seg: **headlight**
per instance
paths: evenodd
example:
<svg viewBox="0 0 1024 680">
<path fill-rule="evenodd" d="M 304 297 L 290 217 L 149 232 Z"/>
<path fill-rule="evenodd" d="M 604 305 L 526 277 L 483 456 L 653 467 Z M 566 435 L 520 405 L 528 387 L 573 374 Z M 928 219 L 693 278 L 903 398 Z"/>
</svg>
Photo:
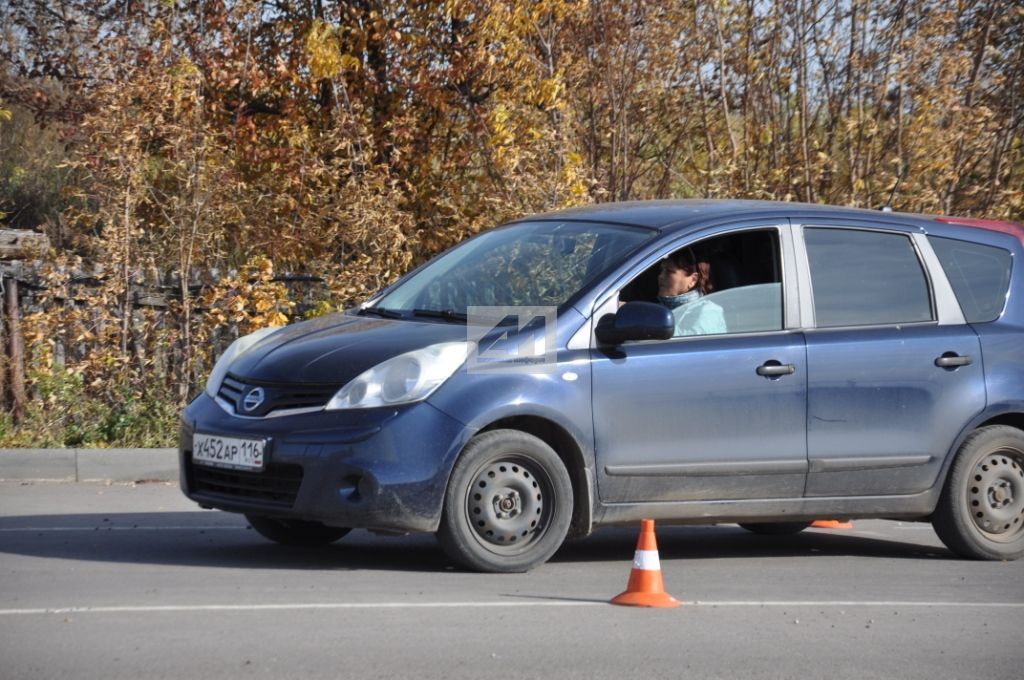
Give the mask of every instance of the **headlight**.
<svg viewBox="0 0 1024 680">
<path fill-rule="evenodd" d="M 258 342 L 274 331 L 279 330 L 279 325 L 263 328 L 235 340 L 220 357 L 215 364 L 208 378 L 205 389 L 206 393 L 211 397 L 216 397 L 222 382 L 234 360 L 251 348 Z"/>
<path fill-rule="evenodd" d="M 367 408 L 408 403 L 424 399 L 449 378 L 466 360 L 470 346 L 468 342 L 452 342 L 433 345 L 397 356 L 383 362 L 359 375 L 338 391 L 325 407 L 328 410 Z"/>
</svg>

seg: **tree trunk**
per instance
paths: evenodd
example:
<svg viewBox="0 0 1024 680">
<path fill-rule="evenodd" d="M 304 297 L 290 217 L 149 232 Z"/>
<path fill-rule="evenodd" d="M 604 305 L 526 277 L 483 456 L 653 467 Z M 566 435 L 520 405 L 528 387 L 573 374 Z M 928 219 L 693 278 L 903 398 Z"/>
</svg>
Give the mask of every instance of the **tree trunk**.
<svg viewBox="0 0 1024 680">
<path fill-rule="evenodd" d="M 8 279 L 6 287 L 6 304 L 9 322 L 10 365 L 11 411 L 12 417 L 15 423 L 20 423 L 23 417 L 26 400 L 25 386 L 24 357 L 20 311 L 18 296 L 18 281 L 14 279 Z"/>
<path fill-rule="evenodd" d="M 0 409 L 7 409 L 8 405 L 7 393 L 8 358 L 6 338 L 8 334 L 7 330 L 8 326 L 5 315 L 5 296 L 3 293 L 5 290 L 5 279 L 2 273 L 0 273 Z"/>
</svg>

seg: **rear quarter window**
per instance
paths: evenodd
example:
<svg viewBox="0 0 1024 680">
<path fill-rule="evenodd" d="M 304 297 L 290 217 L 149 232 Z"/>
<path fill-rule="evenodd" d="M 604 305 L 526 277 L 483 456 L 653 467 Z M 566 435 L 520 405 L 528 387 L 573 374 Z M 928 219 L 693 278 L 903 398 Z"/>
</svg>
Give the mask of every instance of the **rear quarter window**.
<svg viewBox="0 0 1024 680">
<path fill-rule="evenodd" d="M 929 240 L 950 282 L 967 321 L 971 323 L 989 322 L 999 317 L 1004 308 L 1009 287 L 1012 261 L 1011 253 L 1001 248 L 960 240 L 930 236 Z"/>
</svg>

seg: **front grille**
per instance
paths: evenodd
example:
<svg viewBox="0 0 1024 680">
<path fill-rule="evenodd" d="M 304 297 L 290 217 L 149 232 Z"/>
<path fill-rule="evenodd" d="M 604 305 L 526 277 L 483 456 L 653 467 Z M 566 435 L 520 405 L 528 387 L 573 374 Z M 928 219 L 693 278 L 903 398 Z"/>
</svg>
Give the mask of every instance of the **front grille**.
<svg viewBox="0 0 1024 680">
<path fill-rule="evenodd" d="M 192 490 L 200 494 L 233 500 L 252 501 L 284 507 L 292 507 L 296 500 L 303 476 L 303 467 L 295 464 L 268 464 L 263 472 L 253 472 L 214 468 L 193 464 L 190 459 L 189 463 Z"/>
<path fill-rule="evenodd" d="M 218 391 L 218 397 L 233 406 L 235 414 L 256 417 L 266 416 L 276 411 L 322 408 L 340 388 L 336 385 L 324 384 L 287 384 L 250 381 L 228 374 L 224 379 Z M 244 399 L 256 388 L 261 388 L 263 392 L 263 401 L 257 408 L 249 409 L 243 407 Z"/>
</svg>

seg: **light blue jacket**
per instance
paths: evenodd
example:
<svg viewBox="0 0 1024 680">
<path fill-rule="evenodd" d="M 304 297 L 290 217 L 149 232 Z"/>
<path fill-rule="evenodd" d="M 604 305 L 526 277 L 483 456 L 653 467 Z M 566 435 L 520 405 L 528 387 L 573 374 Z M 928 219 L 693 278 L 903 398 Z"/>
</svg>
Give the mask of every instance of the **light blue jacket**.
<svg viewBox="0 0 1024 680">
<path fill-rule="evenodd" d="M 682 305 L 672 310 L 676 321 L 674 336 L 710 335 L 727 333 L 727 329 L 722 307 L 712 302 L 699 299 L 693 302 Z"/>
</svg>

